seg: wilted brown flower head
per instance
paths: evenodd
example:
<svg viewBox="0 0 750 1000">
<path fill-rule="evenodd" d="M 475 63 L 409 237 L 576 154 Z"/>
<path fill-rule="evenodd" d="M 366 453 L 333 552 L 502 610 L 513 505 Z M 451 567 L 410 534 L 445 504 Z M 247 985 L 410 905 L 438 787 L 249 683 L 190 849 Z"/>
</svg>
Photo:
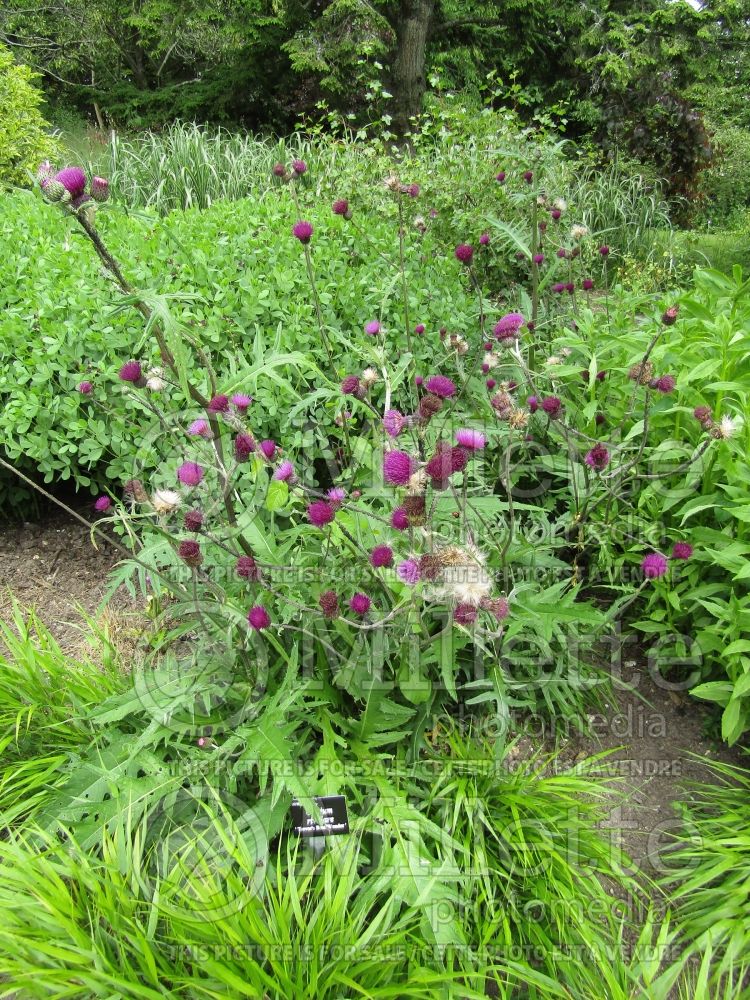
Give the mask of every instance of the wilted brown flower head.
<svg viewBox="0 0 750 1000">
<path fill-rule="evenodd" d="M 628 376 L 630 380 L 638 382 L 641 385 L 648 385 L 653 376 L 653 364 L 649 361 L 644 362 L 639 362 L 635 364 L 629 369 Z"/>
</svg>

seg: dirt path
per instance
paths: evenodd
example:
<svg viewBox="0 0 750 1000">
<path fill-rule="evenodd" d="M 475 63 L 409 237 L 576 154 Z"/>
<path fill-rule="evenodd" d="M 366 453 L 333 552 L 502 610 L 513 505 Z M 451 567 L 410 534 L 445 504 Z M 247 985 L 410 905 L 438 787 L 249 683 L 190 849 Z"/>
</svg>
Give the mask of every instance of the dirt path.
<svg viewBox="0 0 750 1000">
<path fill-rule="evenodd" d="M 96 610 L 104 592 L 107 574 L 120 558 L 113 548 L 105 543 L 98 542 L 99 549 L 93 547 L 86 529 L 63 512 L 50 511 L 41 523 L 27 523 L 0 527 L 0 616 L 5 623 L 10 619 L 13 596 L 24 609 L 34 609 L 64 649 L 73 652 L 81 647 L 81 609 L 90 614 Z M 90 517 L 90 508 L 80 509 L 81 516 Z"/>
</svg>

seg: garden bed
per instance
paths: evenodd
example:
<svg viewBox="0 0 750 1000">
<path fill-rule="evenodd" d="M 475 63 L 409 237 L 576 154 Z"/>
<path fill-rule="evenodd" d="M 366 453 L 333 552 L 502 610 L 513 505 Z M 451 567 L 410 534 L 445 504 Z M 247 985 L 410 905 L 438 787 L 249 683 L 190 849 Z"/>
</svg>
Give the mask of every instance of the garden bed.
<svg viewBox="0 0 750 1000">
<path fill-rule="evenodd" d="M 642 659 L 624 659 L 622 680 L 632 689 L 616 689 L 599 710 L 588 715 L 592 733 L 585 736 L 558 731 L 563 750 L 557 766 L 573 766 L 600 752 L 611 751 L 600 767 L 603 778 L 622 778 L 627 791 L 624 799 L 613 804 L 608 826 L 613 830 L 613 845 L 622 849 L 648 876 L 658 875 L 659 851 L 664 849 L 676 815 L 671 805 L 684 797 L 684 781 L 710 782 L 715 774 L 700 761 L 742 765 L 742 750 L 729 748 L 718 741 L 718 722 L 708 706 L 684 694 L 656 685 Z M 119 591 L 100 616 L 96 613 L 106 589 L 107 575 L 120 558 L 114 548 L 101 540 L 95 549 L 85 527 L 63 512 L 51 511 L 42 514 L 38 521 L 6 526 L 0 533 L 0 577 L 7 587 L 0 596 L 0 611 L 7 620 L 13 600 L 35 612 L 65 650 L 76 654 L 84 645 L 82 612 L 106 624 L 115 644 L 124 653 L 129 645 L 134 609 L 126 595 Z M 551 751 L 555 744 L 548 727 L 542 731 L 529 719 L 511 759 L 519 767 L 539 748 L 540 738 Z M 84 517 L 89 508 L 79 508 Z"/>
</svg>

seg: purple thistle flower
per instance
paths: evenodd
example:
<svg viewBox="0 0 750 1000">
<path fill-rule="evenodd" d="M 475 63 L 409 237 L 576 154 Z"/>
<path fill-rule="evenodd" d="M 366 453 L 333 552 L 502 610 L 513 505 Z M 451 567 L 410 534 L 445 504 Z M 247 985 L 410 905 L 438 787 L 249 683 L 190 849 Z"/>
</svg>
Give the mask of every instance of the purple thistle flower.
<svg viewBox="0 0 750 1000">
<path fill-rule="evenodd" d="M 321 528 L 333 521 L 335 516 L 335 509 L 331 504 L 321 500 L 317 500 L 308 505 L 307 510 L 308 521 L 315 526 Z"/>
<path fill-rule="evenodd" d="M 197 510 L 187 511 L 184 517 L 184 526 L 186 530 L 193 532 L 197 532 L 201 530 L 203 523 L 203 513 Z"/>
<path fill-rule="evenodd" d="M 598 251 L 601 256 L 605 257 L 609 255 L 610 249 L 607 245 L 600 246 Z"/>
<path fill-rule="evenodd" d="M 409 520 L 406 510 L 402 507 L 396 507 L 392 513 L 391 518 L 391 524 L 393 528 L 399 531 L 405 531 L 409 526 Z"/>
<path fill-rule="evenodd" d="M 481 603 L 481 607 L 495 617 L 497 621 L 501 622 L 508 617 L 510 611 L 507 599 L 501 597 L 496 599 L 484 598 Z"/>
<path fill-rule="evenodd" d="M 485 447 L 486 441 L 485 436 L 478 431 L 466 428 L 461 428 L 456 431 L 455 436 L 457 443 L 463 448 L 470 450 L 481 450 Z"/>
<path fill-rule="evenodd" d="M 539 265 L 543 263 L 545 258 L 543 253 L 537 253 L 532 256 L 532 261 L 535 265 Z"/>
<path fill-rule="evenodd" d="M 452 380 L 442 375 L 430 376 L 426 383 L 426 387 L 428 391 L 441 398 L 448 398 L 454 395 L 456 391 L 456 387 Z"/>
<path fill-rule="evenodd" d="M 265 458 L 269 461 L 273 460 L 276 453 L 277 447 L 274 441 L 268 439 L 261 442 L 259 446 L 261 451 Z"/>
<path fill-rule="evenodd" d="M 605 416 L 601 413 L 597 413 L 595 416 L 595 422 L 597 426 L 602 426 L 605 422 Z"/>
<path fill-rule="evenodd" d="M 550 214 L 553 220 L 558 221 L 561 217 L 562 213 L 560 209 L 553 209 Z"/>
<path fill-rule="evenodd" d="M 196 568 L 202 563 L 203 559 L 199 543 L 193 540 L 184 540 L 179 543 L 178 550 L 178 555 L 186 564 L 192 568 Z"/>
<path fill-rule="evenodd" d="M 100 203 L 106 202 L 109 197 L 109 180 L 98 176 L 93 176 L 90 187 L 91 197 L 96 201 Z"/>
<path fill-rule="evenodd" d="M 416 183 L 413 183 L 409 185 L 408 184 L 406 193 L 411 197 L 414 198 L 418 197 L 420 193 L 420 185 Z"/>
<path fill-rule="evenodd" d="M 543 398 L 541 405 L 544 412 L 552 419 L 559 417 L 562 411 L 562 401 L 557 397 L 552 396 Z"/>
<path fill-rule="evenodd" d="M 260 571 L 253 556 L 247 555 L 243 555 L 238 558 L 235 565 L 235 571 L 239 577 L 257 582 L 260 578 Z"/>
<path fill-rule="evenodd" d="M 420 387 L 422 386 L 424 382 L 424 378 L 420 375 L 416 375 L 414 378 L 414 382 L 415 386 Z"/>
<path fill-rule="evenodd" d="M 695 408 L 693 412 L 693 416 L 702 423 L 712 419 L 712 412 L 711 407 L 703 405 Z"/>
<path fill-rule="evenodd" d="M 133 383 L 139 382 L 142 376 L 142 371 L 140 363 L 133 360 L 125 363 L 119 370 L 119 378 L 123 381 Z"/>
<path fill-rule="evenodd" d="M 297 238 L 303 245 L 309 244 L 312 235 L 314 230 L 312 225 L 309 221 L 300 220 L 293 225 L 292 230 L 293 236 Z"/>
<path fill-rule="evenodd" d="M 259 631 L 268 627 L 271 623 L 270 616 L 265 608 L 261 605 L 256 605 L 250 609 L 247 616 L 248 622 L 252 629 Z"/>
<path fill-rule="evenodd" d="M 498 183 L 503 184 L 506 178 L 506 171 L 499 171 L 496 175 L 495 179 Z"/>
<path fill-rule="evenodd" d="M 365 324 L 364 330 L 368 335 L 373 336 L 377 335 L 381 330 L 381 326 L 378 320 L 371 320 Z"/>
<path fill-rule="evenodd" d="M 292 171 L 299 176 L 305 174 L 307 170 L 307 166 L 304 160 L 296 159 L 292 163 Z"/>
<path fill-rule="evenodd" d="M 207 439 L 213 438 L 212 432 L 208 421 L 204 418 L 198 418 L 189 425 L 187 432 L 190 436 L 200 436 Z"/>
<path fill-rule="evenodd" d="M 245 462 L 255 450 L 255 442 L 251 434 L 241 432 L 236 435 L 234 442 L 234 451 L 235 457 L 238 462 Z"/>
<path fill-rule="evenodd" d="M 641 566 L 644 576 L 648 579 L 655 579 L 663 577 L 667 572 L 668 565 L 666 557 L 659 553 L 649 553 L 642 561 Z"/>
<path fill-rule="evenodd" d="M 425 325 L 421 323 L 417 323 L 414 330 L 415 334 L 420 335 L 424 334 L 425 330 Z"/>
<path fill-rule="evenodd" d="M 538 398 L 532 395 L 527 398 L 527 404 L 531 413 L 536 413 L 539 407 Z"/>
<path fill-rule="evenodd" d="M 319 597 L 319 605 L 325 618 L 330 619 L 337 617 L 339 613 L 338 597 L 334 590 L 327 590 Z"/>
<path fill-rule="evenodd" d="M 500 340 L 513 339 L 517 336 L 520 329 L 525 324 L 525 319 L 521 313 L 514 312 L 504 315 L 496 324 L 493 331 L 496 338 Z"/>
<path fill-rule="evenodd" d="M 524 181 L 530 184 L 533 179 L 533 171 L 527 170 L 521 175 Z"/>
<path fill-rule="evenodd" d="M 93 390 L 93 384 L 89 381 L 84 380 L 77 385 L 77 391 L 83 395 L 90 395 Z"/>
<path fill-rule="evenodd" d="M 279 466 L 272 476 L 273 480 L 292 483 L 295 479 L 294 464 L 288 460 L 284 460 Z"/>
<path fill-rule="evenodd" d="M 662 376 L 656 380 L 656 389 L 663 394 L 669 394 L 676 388 L 676 380 L 674 376 L 668 374 Z"/>
<path fill-rule="evenodd" d="M 693 555 L 693 547 L 687 542 L 678 541 L 674 544 L 672 552 L 672 559 L 687 560 Z"/>
<path fill-rule="evenodd" d="M 486 246 L 490 243 L 490 238 L 488 233 L 485 232 L 480 235 L 479 240 L 479 244 L 482 246 Z"/>
<path fill-rule="evenodd" d="M 375 568 L 387 568 L 393 566 L 393 551 L 389 546 L 384 545 L 374 547 L 370 554 L 370 563 Z"/>
<path fill-rule="evenodd" d="M 211 398 L 206 407 L 207 412 L 212 413 L 224 413 L 228 411 L 229 407 L 229 398 L 225 395 L 219 394 Z"/>
<path fill-rule="evenodd" d="M 467 265 L 471 263 L 473 257 L 474 251 L 473 247 L 469 244 L 462 244 L 457 245 L 455 249 L 455 257 L 462 263 Z"/>
<path fill-rule="evenodd" d="M 412 458 L 406 452 L 394 450 L 386 453 L 383 460 L 383 474 L 385 482 L 394 485 L 406 485 L 408 482 L 414 470 Z"/>
<path fill-rule="evenodd" d="M 568 293 L 572 294 L 575 290 L 575 286 L 573 282 L 567 282 L 565 285 L 565 289 Z"/>
<path fill-rule="evenodd" d="M 327 496 L 330 506 L 335 510 L 340 508 L 346 496 L 346 491 L 340 487 L 333 487 L 327 491 Z"/>
<path fill-rule="evenodd" d="M 397 574 L 400 580 L 408 585 L 413 586 L 419 582 L 421 576 L 419 562 L 412 558 L 402 561 L 397 568 Z"/>
<path fill-rule="evenodd" d="M 448 442 L 438 442 L 434 455 L 426 462 L 425 471 L 430 477 L 434 488 L 444 488 L 448 485 L 449 476 L 460 469 L 454 469 L 453 448 Z M 458 448 L 454 450 L 466 456 L 462 449 Z"/>
<path fill-rule="evenodd" d="M 84 192 L 86 183 L 86 179 L 84 171 L 79 167 L 66 167 L 60 171 L 55 175 L 54 180 L 63 186 L 70 195 L 72 199 L 77 198 L 82 196 Z"/>
<path fill-rule="evenodd" d="M 496 380 L 493 378 L 488 378 L 485 383 L 488 390 L 492 391 L 496 386 Z"/>
<path fill-rule="evenodd" d="M 349 375 L 343 379 L 340 386 L 341 392 L 345 395 L 350 395 L 360 397 L 362 392 L 360 384 L 360 380 L 357 376 Z"/>
<path fill-rule="evenodd" d="M 666 309 L 666 310 L 662 316 L 662 323 L 669 326 L 675 324 L 677 320 L 679 311 L 679 305 L 674 305 Z"/>
<path fill-rule="evenodd" d="M 556 294 L 560 294 L 565 291 L 566 287 L 566 283 L 562 282 L 556 282 L 551 286 L 551 290 Z"/>
<path fill-rule="evenodd" d="M 250 396 L 243 393 L 236 393 L 231 396 L 230 401 L 238 411 L 244 413 L 250 406 L 253 401 L 253 397 Z"/>
<path fill-rule="evenodd" d="M 371 599 L 364 593 L 358 592 L 353 595 L 349 602 L 350 609 L 356 614 L 360 616 L 366 615 L 371 606 Z"/>
<path fill-rule="evenodd" d="M 349 202 L 345 199 L 336 199 L 332 205 L 332 210 L 334 214 L 346 217 L 349 212 Z"/>
<path fill-rule="evenodd" d="M 272 171 L 273 175 L 277 177 L 284 177 L 286 173 L 286 169 L 283 163 L 278 162 L 273 165 Z"/>
<path fill-rule="evenodd" d="M 383 421 L 383 426 L 386 432 L 390 437 L 395 438 L 400 434 L 404 427 L 407 419 L 397 410 L 393 409 L 388 411 L 384 414 Z"/>
<path fill-rule="evenodd" d="M 567 255 L 567 250 L 564 248 L 559 248 L 556 253 L 556 256 L 561 259 L 566 259 Z"/>
<path fill-rule="evenodd" d="M 467 626 L 474 623 L 477 619 L 478 613 L 477 609 L 473 605 L 464 603 L 459 605 L 454 609 L 453 618 L 457 624 Z"/>
<path fill-rule="evenodd" d="M 585 456 L 585 461 L 588 466 L 598 471 L 603 470 L 609 464 L 610 456 L 607 448 L 598 442 Z"/>
<path fill-rule="evenodd" d="M 585 291 L 589 291 L 593 289 L 594 285 L 594 281 L 590 278 L 585 278 L 582 282 L 582 289 Z"/>
<path fill-rule="evenodd" d="M 112 506 L 112 502 L 109 496 L 102 495 L 96 500 L 93 506 L 96 511 L 102 513 L 108 511 Z"/>
<path fill-rule="evenodd" d="M 204 470 L 200 465 L 193 461 L 186 461 L 177 469 L 177 478 L 184 485 L 192 487 L 199 485 L 204 476 Z"/>
<path fill-rule="evenodd" d="M 450 451 L 450 465 L 451 473 L 462 471 L 466 466 L 468 462 L 469 454 L 468 450 L 464 447 L 453 447 Z"/>
</svg>

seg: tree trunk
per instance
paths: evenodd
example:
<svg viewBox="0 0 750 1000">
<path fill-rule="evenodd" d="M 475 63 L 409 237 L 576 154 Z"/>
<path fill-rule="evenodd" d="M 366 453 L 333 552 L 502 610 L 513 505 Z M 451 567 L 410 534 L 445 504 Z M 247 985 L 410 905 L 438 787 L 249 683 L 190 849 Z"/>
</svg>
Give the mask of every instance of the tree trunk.
<svg viewBox="0 0 750 1000">
<path fill-rule="evenodd" d="M 394 129 L 401 138 L 413 127 L 409 119 L 420 113 L 426 84 L 425 77 L 426 46 L 435 6 L 435 0 L 401 0 L 396 30 L 396 53 L 393 66 L 392 81 L 394 115 L 393 119 Z"/>
</svg>

